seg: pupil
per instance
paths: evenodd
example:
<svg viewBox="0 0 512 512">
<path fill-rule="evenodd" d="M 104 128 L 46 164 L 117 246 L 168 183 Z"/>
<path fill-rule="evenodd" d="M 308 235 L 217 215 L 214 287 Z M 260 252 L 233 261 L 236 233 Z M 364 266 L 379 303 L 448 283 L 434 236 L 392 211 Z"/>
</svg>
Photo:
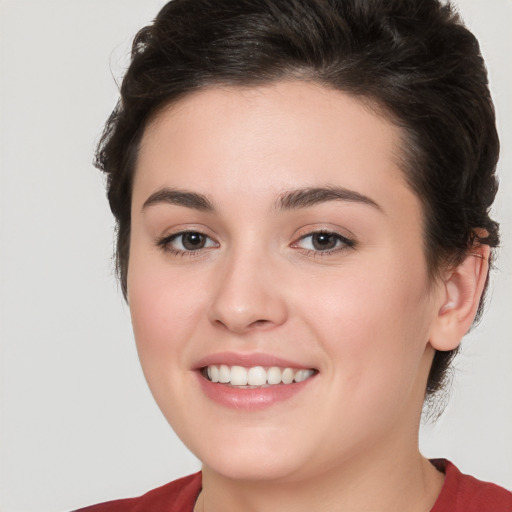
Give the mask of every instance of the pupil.
<svg viewBox="0 0 512 512">
<path fill-rule="evenodd" d="M 204 234 L 196 233 L 188 233 L 183 236 L 183 246 L 187 249 L 192 250 L 200 248 L 204 246 L 205 240 Z"/>
<path fill-rule="evenodd" d="M 336 238 L 333 234 L 323 233 L 318 233 L 314 235 L 312 240 L 314 248 L 320 250 L 326 250 L 333 249 L 336 245 Z"/>
</svg>

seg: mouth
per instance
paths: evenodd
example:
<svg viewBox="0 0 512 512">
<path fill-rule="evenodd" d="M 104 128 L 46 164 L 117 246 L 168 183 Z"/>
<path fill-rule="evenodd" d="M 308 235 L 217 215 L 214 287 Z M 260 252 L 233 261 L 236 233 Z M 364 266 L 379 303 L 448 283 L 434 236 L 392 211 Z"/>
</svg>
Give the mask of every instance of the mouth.
<svg viewBox="0 0 512 512">
<path fill-rule="evenodd" d="M 298 395 L 303 396 L 307 389 L 315 389 L 314 382 L 318 380 L 319 370 L 313 367 L 308 367 L 302 362 L 285 359 L 273 354 L 263 353 L 237 353 L 229 351 L 207 355 L 195 364 L 195 373 L 199 381 L 200 387 L 205 396 L 217 404 L 239 411 L 258 411 L 287 401 Z"/>
<path fill-rule="evenodd" d="M 204 366 L 200 370 L 201 375 L 207 380 L 213 383 L 222 384 L 229 387 L 241 389 L 262 389 L 280 386 L 287 386 L 303 382 L 311 378 L 319 372 L 315 369 L 311 369 L 273 366 L 269 367 L 259 366 L 246 367 L 236 365 L 232 366 L 225 364 Z"/>
</svg>

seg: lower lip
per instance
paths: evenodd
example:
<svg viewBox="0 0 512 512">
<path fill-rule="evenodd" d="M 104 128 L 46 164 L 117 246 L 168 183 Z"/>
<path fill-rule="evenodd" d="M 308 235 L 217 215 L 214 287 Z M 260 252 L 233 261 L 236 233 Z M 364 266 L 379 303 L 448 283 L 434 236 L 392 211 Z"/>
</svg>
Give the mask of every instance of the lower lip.
<svg viewBox="0 0 512 512">
<path fill-rule="evenodd" d="M 314 380 L 315 376 L 309 378 L 299 383 L 274 385 L 264 388 L 240 388 L 232 387 L 226 384 L 214 383 L 205 378 L 199 371 L 197 373 L 201 387 L 206 396 L 215 402 L 219 404 L 230 408 L 249 411 L 261 410 L 288 399 L 300 392 Z"/>
</svg>

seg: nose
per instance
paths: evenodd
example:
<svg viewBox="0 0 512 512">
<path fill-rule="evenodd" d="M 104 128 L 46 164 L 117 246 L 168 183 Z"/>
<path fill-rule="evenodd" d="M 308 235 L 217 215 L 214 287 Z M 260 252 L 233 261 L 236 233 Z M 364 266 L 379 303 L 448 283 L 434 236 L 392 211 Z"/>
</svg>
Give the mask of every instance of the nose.
<svg viewBox="0 0 512 512">
<path fill-rule="evenodd" d="M 270 329 L 284 323 L 288 316 L 283 284 L 278 267 L 270 262 L 270 258 L 253 254 L 247 254 L 248 251 L 243 251 L 223 261 L 223 267 L 218 274 L 210 310 L 210 321 L 217 326 L 238 334 L 243 334 L 258 330 Z"/>
</svg>

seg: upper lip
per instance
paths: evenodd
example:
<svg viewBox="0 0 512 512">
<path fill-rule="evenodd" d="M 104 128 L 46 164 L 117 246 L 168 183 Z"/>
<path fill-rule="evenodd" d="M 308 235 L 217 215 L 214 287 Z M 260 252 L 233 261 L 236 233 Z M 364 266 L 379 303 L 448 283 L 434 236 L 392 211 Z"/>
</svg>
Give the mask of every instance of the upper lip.
<svg viewBox="0 0 512 512">
<path fill-rule="evenodd" d="M 224 364 L 230 366 L 240 366 L 248 368 L 257 366 L 268 367 L 276 367 L 300 369 L 313 369 L 311 366 L 300 362 L 286 359 L 271 354 L 261 353 L 245 353 L 223 352 L 211 354 L 206 356 L 197 361 L 194 368 L 198 369 L 213 365 L 219 365 Z"/>
</svg>

